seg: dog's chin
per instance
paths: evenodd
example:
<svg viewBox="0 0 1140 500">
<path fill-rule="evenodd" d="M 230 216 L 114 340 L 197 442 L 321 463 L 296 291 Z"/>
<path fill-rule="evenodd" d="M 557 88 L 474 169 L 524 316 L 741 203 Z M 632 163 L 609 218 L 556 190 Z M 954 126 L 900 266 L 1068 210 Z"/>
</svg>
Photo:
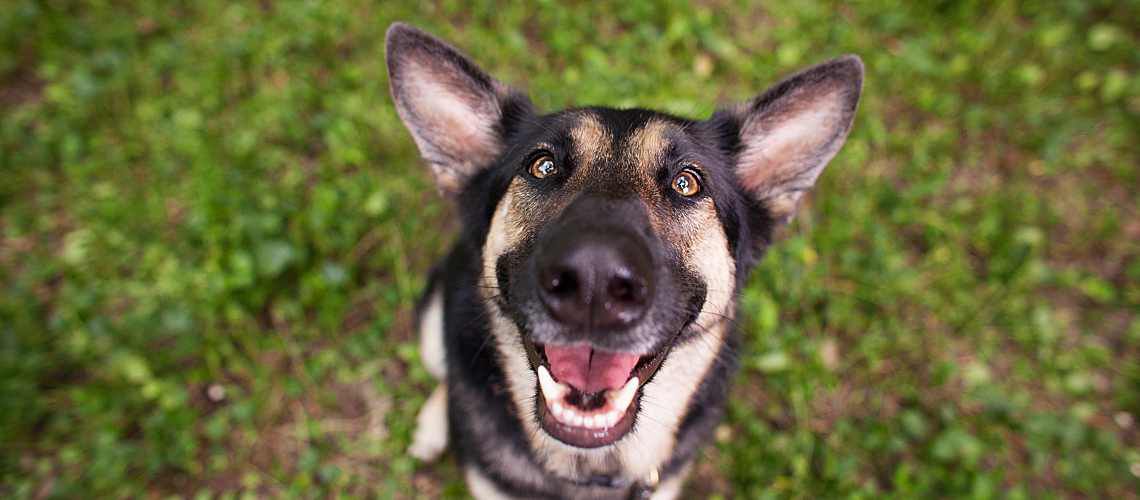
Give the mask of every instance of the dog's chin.
<svg viewBox="0 0 1140 500">
<path fill-rule="evenodd" d="M 580 448 L 597 448 L 611 445 L 617 442 L 632 430 L 638 418 L 642 388 L 648 383 L 669 353 L 671 342 L 662 347 L 659 351 L 647 354 L 599 351 L 588 345 L 560 346 L 538 344 L 523 338 L 539 382 L 536 388 L 537 418 L 542 430 L 557 440 L 567 445 Z M 584 361 L 589 364 L 608 363 L 610 366 L 601 366 L 604 376 L 588 380 L 572 375 L 573 369 L 567 370 L 567 362 Z M 567 360 L 568 354 L 578 360 Z"/>
</svg>

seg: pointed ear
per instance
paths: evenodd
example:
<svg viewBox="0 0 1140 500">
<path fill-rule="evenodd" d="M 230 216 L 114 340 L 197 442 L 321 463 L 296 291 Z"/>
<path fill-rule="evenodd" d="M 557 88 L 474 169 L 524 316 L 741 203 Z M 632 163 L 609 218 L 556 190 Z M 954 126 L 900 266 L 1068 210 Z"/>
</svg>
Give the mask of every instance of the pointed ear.
<svg viewBox="0 0 1140 500">
<path fill-rule="evenodd" d="M 530 111 L 530 100 L 490 77 L 468 58 L 444 42 L 422 31 L 401 23 L 394 23 L 386 33 L 386 51 L 390 88 L 399 115 L 409 130 L 423 157 L 429 165 L 438 188 L 445 196 L 455 196 L 480 169 L 487 168 L 502 151 L 506 135 L 512 125 L 506 122 Z"/>
<path fill-rule="evenodd" d="M 802 195 L 810 190 L 828 162 L 834 157 L 844 142 L 851 127 L 860 96 L 864 69 L 858 56 L 847 55 L 807 69 L 778 83 L 754 99 L 727 112 L 729 121 L 736 124 L 736 174 L 742 187 L 766 208 L 774 221 L 786 222 L 793 216 Z"/>
</svg>

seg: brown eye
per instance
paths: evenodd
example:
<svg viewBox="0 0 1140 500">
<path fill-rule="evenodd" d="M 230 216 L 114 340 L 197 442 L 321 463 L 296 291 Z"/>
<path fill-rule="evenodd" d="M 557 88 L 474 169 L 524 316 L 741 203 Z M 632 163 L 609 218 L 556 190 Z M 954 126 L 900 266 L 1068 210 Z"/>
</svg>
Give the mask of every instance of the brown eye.
<svg viewBox="0 0 1140 500">
<path fill-rule="evenodd" d="M 544 154 L 535 159 L 532 163 L 529 170 L 534 177 L 540 179 L 546 178 L 557 173 L 558 170 L 552 157 Z"/>
<path fill-rule="evenodd" d="M 693 197 L 701 191 L 701 187 L 699 177 L 692 171 L 686 169 L 679 172 L 672 182 L 672 188 L 678 193 L 686 197 Z"/>
</svg>

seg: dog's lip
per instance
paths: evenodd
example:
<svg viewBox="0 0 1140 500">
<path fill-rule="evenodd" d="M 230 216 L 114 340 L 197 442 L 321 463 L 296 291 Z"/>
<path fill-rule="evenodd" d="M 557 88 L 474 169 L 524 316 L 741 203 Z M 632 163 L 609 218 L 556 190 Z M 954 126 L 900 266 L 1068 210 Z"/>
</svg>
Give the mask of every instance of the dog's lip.
<svg viewBox="0 0 1140 500">
<path fill-rule="evenodd" d="M 639 408 L 639 401 L 642 387 L 640 384 L 636 394 L 618 421 L 609 427 L 601 428 L 591 428 L 583 426 L 575 426 L 564 423 L 554 416 L 552 411 L 548 409 L 546 397 L 542 390 L 537 390 L 537 417 L 541 426 L 549 435 L 566 444 L 581 448 L 597 448 L 613 444 L 626 435 L 633 428 Z"/>
</svg>

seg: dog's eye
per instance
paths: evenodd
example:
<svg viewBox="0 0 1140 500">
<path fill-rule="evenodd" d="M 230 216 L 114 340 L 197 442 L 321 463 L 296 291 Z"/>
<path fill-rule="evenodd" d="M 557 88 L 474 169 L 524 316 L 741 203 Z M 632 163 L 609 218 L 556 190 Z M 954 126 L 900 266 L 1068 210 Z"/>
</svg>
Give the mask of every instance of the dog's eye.
<svg viewBox="0 0 1140 500">
<path fill-rule="evenodd" d="M 535 178 L 541 179 L 549 177 L 557 173 L 558 169 L 553 158 L 549 155 L 544 154 L 535 159 L 531 164 L 529 171 Z"/>
<path fill-rule="evenodd" d="M 681 195 L 687 197 L 693 197 L 701 191 L 701 186 L 699 176 L 690 169 L 686 168 L 677 174 L 672 181 L 672 188 Z"/>
</svg>

